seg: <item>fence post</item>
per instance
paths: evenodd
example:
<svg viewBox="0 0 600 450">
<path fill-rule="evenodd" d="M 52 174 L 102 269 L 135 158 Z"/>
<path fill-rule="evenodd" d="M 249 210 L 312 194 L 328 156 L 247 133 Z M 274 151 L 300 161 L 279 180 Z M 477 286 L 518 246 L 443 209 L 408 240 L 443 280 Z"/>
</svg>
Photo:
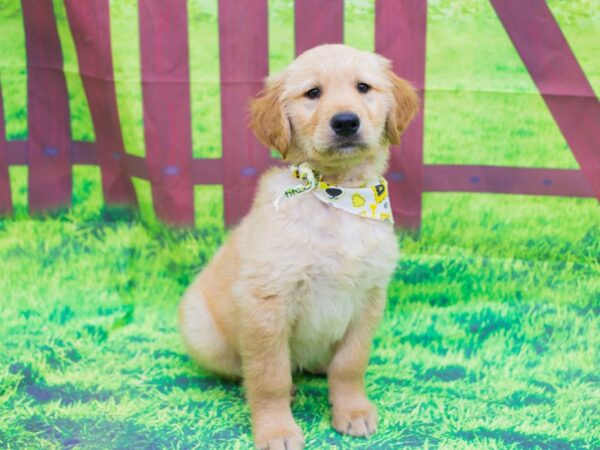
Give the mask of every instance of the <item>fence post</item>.
<svg viewBox="0 0 600 450">
<path fill-rule="evenodd" d="M 144 127 L 146 147 L 146 161 L 149 177 L 152 184 L 153 203 L 158 218 L 168 223 L 176 225 L 194 225 L 194 208 L 193 187 L 191 181 L 192 154 L 187 13 L 186 0 L 139 0 L 139 15 Z"/>
<path fill-rule="evenodd" d="M 267 0 L 219 0 L 219 14 L 220 70 L 221 86 L 222 142 L 222 156 L 224 171 L 224 208 L 226 225 L 234 225 L 250 209 L 257 181 L 261 173 L 270 163 L 270 153 L 260 145 L 249 129 L 247 120 L 248 100 L 259 91 L 268 72 L 268 47 Z"/>
<path fill-rule="evenodd" d="M 329 0 L 325 2 L 321 0 L 302 0 L 294 2 L 295 6 L 295 51 L 297 55 L 317 45 L 328 43 L 343 43 L 344 0 Z"/>
<path fill-rule="evenodd" d="M 404 228 L 419 228 L 421 221 L 423 178 L 423 124 L 424 104 L 427 1 L 423 0 L 376 0 L 375 48 L 377 52 L 392 60 L 394 71 L 402 77 L 410 81 L 419 91 L 422 101 L 420 112 L 404 133 L 400 146 L 392 146 L 388 178 L 392 207 L 397 226 Z"/>
<path fill-rule="evenodd" d="M 88 101 L 96 135 L 96 150 L 101 170 L 103 191 L 106 203 L 136 205 L 137 203 L 132 183 L 123 170 L 124 147 L 116 99 L 110 37 L 109 0 L 90 0 L 83 2 L 76 0 L 65 0 L 65 4 L 69 23 L 76 47 L 80 73 Z"/>
<path fill-rule="evenodd" d="M 30 212 L 43 212 L 71 204 L 72 182 L 70 144 L 70 121 L 66 82 L 64 77 L 62 53 L 51 0 L 22 0 L 22 7 L 25 29 L 27 56 L 28 84 L 28 155 L 29 175 L 28 179 L 29 201 Z"/>
<path fill-rule="evenodd" d="M 596 198 L 600 201 L 600 103 L 545 1 L 541 0 L 530 0 L 526 2 L 515 0 L 492 0 L 491 3 L 531 76 L 585 176 L 595 194 Z"/>
<path fill-rule="evenodd" d="M 0 83 L 0 216 L 3 216 L 12 214 L 12 205 L 10 183 L 8 165 L 8 156 L 4 121 L 3 100 L 1 85 Z"/>
</svg>

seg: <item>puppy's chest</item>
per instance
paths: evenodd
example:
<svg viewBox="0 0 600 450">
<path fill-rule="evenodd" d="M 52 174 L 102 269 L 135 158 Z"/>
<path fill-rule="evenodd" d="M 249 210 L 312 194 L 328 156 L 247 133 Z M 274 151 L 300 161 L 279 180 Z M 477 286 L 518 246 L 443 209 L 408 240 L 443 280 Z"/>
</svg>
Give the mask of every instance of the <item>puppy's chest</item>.
<svg viewBox="0 0 600 450">
<path fill-rule="evenodd" d="M 332 252 L 313 253 L 312 263 L 306 264 L 304 273 L 295 284 L 294 291 L 290 296 L 289 319 L 292 325 L 292 333 L 290 337 L 290 350 L 294 367 L 317 371 L 322 371 L 329 363 L 333 354 L 334 345 L 342 339 L 352 320 L 361 314 L 375 287 L 383 282 L 378 272 L 379 265 L 374 261 L 367 261 L 354 258 L 351 254 L 339 250 L 336 258 Z M 385 264 L 381 261 L 381 269 L 385 271 Z"/>
<path fill-rule="evenodd" d="M 290 295 L 290 319 L 294 324 L 291 346 L 293 358 L 299 366 L 310 368 L 326 365 L 331 355 L 331 346 L 342 338 L 350 322 L 360 311 L 375 287 L 384 287 L 395 265 L 396 253 L 395 239 L 390 226 L 353 216 L 341 211 L 322 211 L 321 205 L 312 205 L 317 209 L 316 220 L 307 220 L 300 225 L 305 241 L 297 247 L 295 256 L 296 268 Z"/>
<path fill-rule="evenodd" d="M 298 206 L 292 213 L 293 233 L 297 238 L 289 248 L 293 253 L 292 257 L 295 262 L 296 273 L 313 291 L 318 288 L 326 288 L 334 286 L 338 289 L 351 289 L 355 290 L 361 286 L 372 286 L 393 269 L 397 256 L 396 244 L 393 229 L 389 224 L 359 217 L 324 204 L 310 194 L 298 201 Z"/>
</svg>

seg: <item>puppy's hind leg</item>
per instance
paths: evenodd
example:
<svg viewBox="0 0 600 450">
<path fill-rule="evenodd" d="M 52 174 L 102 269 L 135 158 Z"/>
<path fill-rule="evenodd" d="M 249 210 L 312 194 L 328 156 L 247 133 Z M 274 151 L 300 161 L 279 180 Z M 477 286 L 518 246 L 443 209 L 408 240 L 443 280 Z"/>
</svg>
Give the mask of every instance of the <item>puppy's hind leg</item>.
<svg viewBox="0 0 600 450">
<path fill-rule="evenodd" d="M 200 366 L 222 376 L 229 378 L 241 378 L 242 373 L 241 364 L 241 359 L 238 352 L 230 346 L 216 324 L 213 315 L 208 307 L 207 300 L 196 283 L 186 292 L 179 306 L 179 324 L 184 343 L 188 352 Z"/>
</svg>

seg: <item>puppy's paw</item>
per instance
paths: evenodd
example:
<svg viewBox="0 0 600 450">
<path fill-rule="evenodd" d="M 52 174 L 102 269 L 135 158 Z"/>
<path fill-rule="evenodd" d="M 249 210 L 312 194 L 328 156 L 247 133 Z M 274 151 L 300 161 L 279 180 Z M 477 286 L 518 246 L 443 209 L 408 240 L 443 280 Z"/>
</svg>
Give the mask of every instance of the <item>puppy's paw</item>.
<svg viewBox="0 0 600 450">
<path fill-rule="evenodd" d="M 358 437 L 368 437 L 376 432 L 377 418 L 377 408 L 366 399 L 360 403 L 350 404 L 334 404 L 332 412 L 333 420 L 333 427 L 340 433 Z"/>
<path fill-rule="evenodd" d="M 257 433 L 255 437 L 255 443 L 257 448 L 261 450 L 300 450 L 304 448 L 304 441 L 302 433 L 299 427 L 294 422 L 293 426 L 274 426 L 268 429 L 264 429 Z"/>
</svg>

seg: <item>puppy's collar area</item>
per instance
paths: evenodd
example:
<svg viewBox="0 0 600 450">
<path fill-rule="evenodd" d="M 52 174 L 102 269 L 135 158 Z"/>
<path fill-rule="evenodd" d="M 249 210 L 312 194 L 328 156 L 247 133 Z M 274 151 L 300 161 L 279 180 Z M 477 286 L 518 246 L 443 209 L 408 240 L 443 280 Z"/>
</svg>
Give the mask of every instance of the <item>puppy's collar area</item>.
<svg viewBox="0 0 600 450">
<path fill-rule="evenodd" d="M 291 165 L 290 170 L 302 183 L 287 188 L 278 196 L 274 203 L 275 209 L 279 211 L 279 205 L 282 199 L 293 197 L 311 192 L 321 201 L 331 206 L 349 213 L 370 219 L 393 223 L 393 217 L 389 199 L 387 182 L 384 178 L 380 177 L 357 188 L 347 188 L 329 184 L 322 181 L 322 175 L 317 171 L 311 168 L 307 162 L 297 165 Z"/>
</svg>

